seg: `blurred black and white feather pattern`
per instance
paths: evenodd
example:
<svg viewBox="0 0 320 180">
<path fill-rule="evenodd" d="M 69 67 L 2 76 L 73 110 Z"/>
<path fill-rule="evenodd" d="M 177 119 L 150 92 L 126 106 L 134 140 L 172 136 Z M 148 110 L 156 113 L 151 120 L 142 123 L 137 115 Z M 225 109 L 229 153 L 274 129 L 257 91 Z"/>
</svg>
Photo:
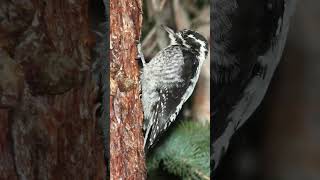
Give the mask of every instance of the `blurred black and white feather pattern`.
<svg viewBox="0 0 320 180">
<path fill-rule="evenodd" d="M 211 161 L 212 173 L 216 169 L 221 158 L 227 150 L 230 140 L 234 133 L 245 123 L 262 101 L 282 54 L 288 31 L 290 18 L 293 14 L 295 5 L 295 0 L 263 0 L 259 1 L 253 0 L 214 0 L 210 2 L 213 8 L 211 15 L 211 34 L 213 35 L 212 48 L 211 72 L 212 76 L 211 83 L 212 96 L 211 103 L 212 120 L 211 127 L 211 136 L 212 140 L 211 155 Z"/>
</svg>

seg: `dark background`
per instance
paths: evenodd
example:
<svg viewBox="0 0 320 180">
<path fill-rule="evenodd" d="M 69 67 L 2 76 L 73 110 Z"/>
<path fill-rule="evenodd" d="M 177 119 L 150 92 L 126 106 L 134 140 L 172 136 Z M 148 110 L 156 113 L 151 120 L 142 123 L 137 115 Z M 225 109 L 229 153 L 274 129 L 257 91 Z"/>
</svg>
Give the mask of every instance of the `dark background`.
<svg viewBox="0 0 320 180">
<path fill-rule="evenodd" d="M 234 136 L 227 153 L 223 159 L 217 171 L 217 180 L 300 180 L 302 179 L 307 180 L 320 179 L 320 81 L 320 17 L 319 7 L 320 1 L 314 0 L 304 0 L 297 3 L 296 13 L 292 18 L 290 29 L 286 46 L 280 63 L 271 83 L 268 91 L 261 105 L 253 115 L 247 122 Z"/>
</svg>

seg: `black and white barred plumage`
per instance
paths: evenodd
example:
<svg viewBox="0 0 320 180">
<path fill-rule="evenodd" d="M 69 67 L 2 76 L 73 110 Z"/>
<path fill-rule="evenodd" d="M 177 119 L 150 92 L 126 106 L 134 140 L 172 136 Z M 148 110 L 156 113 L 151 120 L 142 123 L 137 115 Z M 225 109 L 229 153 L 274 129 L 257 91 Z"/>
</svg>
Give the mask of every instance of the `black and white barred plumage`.
<svg viewBox="0 0 320 180">
<path fill-rule="evenodd" d="M 162 50 L 152 58 L 147 64 L 142 56 L 143 67 L 141 76 L 142 96 L 142 101 L 144 113 L 144 125 L 145 135 L 144 146 L 146 150 L 151 148 L 159 138 L 161 134 L 165 132 L 170 125 L 176 118 L 183 105 L 191 95 L 194 89 L 199 77 L 201 67 L 208 53 L 208 44 L 205 38 L 197 32 L 189 30 L 184 30 L 176 33 L 168 27 L 163 28 L 168 32 L 171 41 L 170 45 Z"/>
<path fill-rule="evenodd" d="M 232 136 L 247 120 L 252 114 L 261 102 L 267 90 L 272 77 L 281 57 L 285 42 L 289 26 L 289 21 L 290 17 L 293 13 L 295 0 L 213 0 L 211 6 L 213 8 L 211 16 L 212 23 L 211 30 L 213 36 L 211 62 L 212 85 L 211 104 L 212 111 L 211 136 L 212 140 L 211 157 L 211 167 L 214 172 L 222 156 L 226 151 Z"/>
</svg>

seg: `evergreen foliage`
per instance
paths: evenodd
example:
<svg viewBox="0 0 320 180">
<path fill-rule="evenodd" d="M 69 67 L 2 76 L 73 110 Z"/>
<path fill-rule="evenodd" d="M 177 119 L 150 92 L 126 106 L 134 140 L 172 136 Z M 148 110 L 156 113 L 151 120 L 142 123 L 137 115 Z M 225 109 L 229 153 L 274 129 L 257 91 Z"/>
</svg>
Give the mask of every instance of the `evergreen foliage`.
<svg viewBox="0 0 320 180">
<path fill-rule="evenodd" d="M 147 165 L 148 169 L 149 179 L 154 179 L 152 176 L 152 172 L 159 171 L 165 171 L 176 176 L 181 177 L 181 179 L 210 179 L 210 144 L 210 129 L 209 125 L 202 125 L 201 123 L 193 121 L 186 121 L 181 123 L 174 127 L 170 133 L 154 150 L 148 157 L 147 161 Z"/>
</svg>

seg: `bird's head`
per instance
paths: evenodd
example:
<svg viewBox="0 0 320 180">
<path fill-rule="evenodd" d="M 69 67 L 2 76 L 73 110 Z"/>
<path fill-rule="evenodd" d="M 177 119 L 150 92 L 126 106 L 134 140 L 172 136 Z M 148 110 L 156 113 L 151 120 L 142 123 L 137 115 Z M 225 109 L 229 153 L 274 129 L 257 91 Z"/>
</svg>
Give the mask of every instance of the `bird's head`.
<svg viewBox="0 0 320 180">
<path fill-rule="evenodd" d="M 197 56 L 203 56 L 204 58 L 207 56 L 208 52 L 208 43 L 206 39 L 200 34 L 197 32 L 191 30 L 185 29 L 181 31 L 177 32 L 175 32 L 170 28 L 166 26 L 161 26 L 168 32 L 170 40 L 170 45 L 181 45 L 185 47 L 189 48 L 196 53 L 197 53 Z"/>
</svg>

